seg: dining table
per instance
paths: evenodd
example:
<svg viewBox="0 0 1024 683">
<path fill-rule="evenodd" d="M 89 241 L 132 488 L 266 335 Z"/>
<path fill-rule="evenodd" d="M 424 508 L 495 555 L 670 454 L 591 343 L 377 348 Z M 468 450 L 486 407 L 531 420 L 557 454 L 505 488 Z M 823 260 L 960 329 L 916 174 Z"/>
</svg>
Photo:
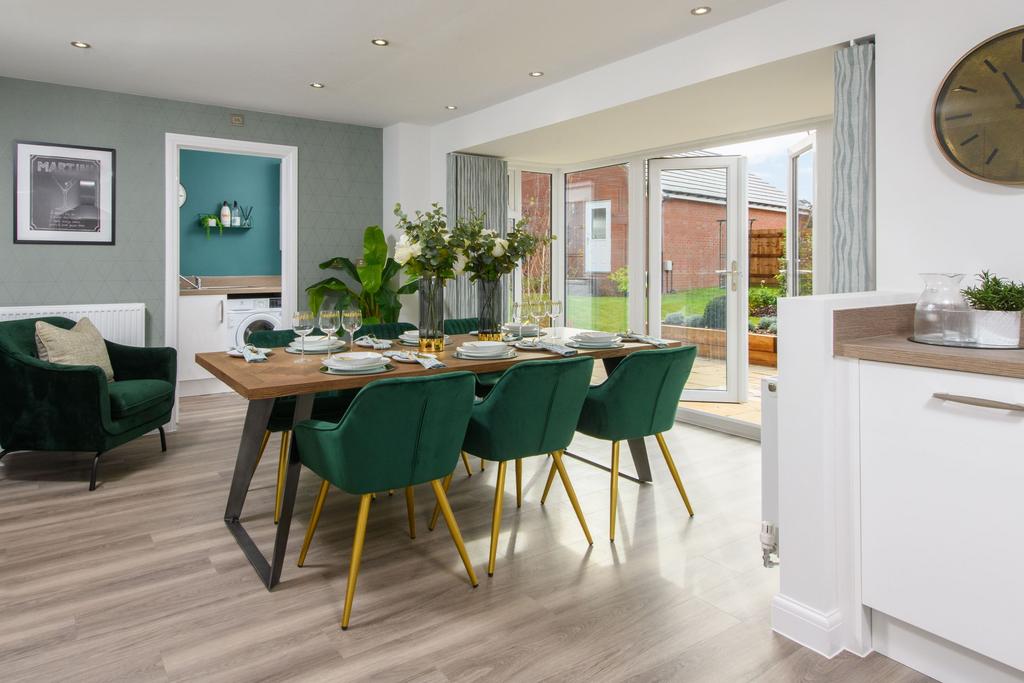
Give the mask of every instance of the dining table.
<svg viewBox="0 0 1024 683">
<path fill-rule="evenodd" d="M 323 355 L 305 354 L 306 362 L 295 362 L 300 356 L 278 349 L 261 362 L 252 362 L 220 352 L 197 353 L 195 359 L 198 365 L 223 382 L 248 402 L 224 515 L 224 522 L 266 588 L 270 591 L 279 583 L 288 539 L 300 468 L 297 450 L 293 439 L 288 458 L 288 469 L 279 522 L 269 560 L 250 535 L 241 520 L 247 493 L 259 459 L 261 442 L 268 425 L 275 399 L 295 396 L 293 425 L 310 418 L 316 393 L 359 388 L 382 378 L 415 377 L 462 371 L 477 373 L 492 373 L 502 371 L 520 362 L 543 359 L 558 359 L 560 355 L 542 348 L 530 349 L 515 348 L 515 357 L 498 359 L 475 359 L 459 358 L 453 353 L 459 345 L 477 339 L 470 335 L 452 335 L 444 351 L 435 355 L 446 365 L 442 368 L 427 369 L 418 363 L 392 362 L 389 371 L 376 374 L 334 374 L 321 371 Z M 635 341 L 624 341 L 613 348 L 578 348 L 577 352 L 601 361 L 609 374 L 620 361 L 635 351 L 654 348 L 652 344 Z M 638 482 L 651 482 L 651 475 L 647 453 L 643 438 L 628 441 Z M 546 339 L 561 343 L 583 330 L 574 328 L 545 328 Z M 394 349 L 408 349 L 395 339 Z M 681 342 L 667 341 L 668 346 L 680 346 Z"/>
</svg>

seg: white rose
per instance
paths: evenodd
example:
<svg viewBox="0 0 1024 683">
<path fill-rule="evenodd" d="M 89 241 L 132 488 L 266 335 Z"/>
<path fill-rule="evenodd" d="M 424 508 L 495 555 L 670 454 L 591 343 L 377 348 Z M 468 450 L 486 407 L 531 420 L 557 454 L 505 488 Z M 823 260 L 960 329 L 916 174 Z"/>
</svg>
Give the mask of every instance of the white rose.
<svg viewBox="0 0 1024 683">
<path fill-rule="evenodd" d="M 506 251 L 508 244 L 508 240 L 501 238 L 497 238 L 491 253 L 493 257 L 499 257 L 503 255 Z"/>
<path fill-rule="evenodd" d="M 453 270 L 457 275 L 461 275 L 465 273 L 468 263 L 468 259 L 465 253 L 460 251 L 457 256 L 453 265 Z"/>
<path fill-rule="evenodd" d="M 411 245 L 405 233 L 403 233 L 397 241 L 395 251 L 395 261 L 404 266 L 413 256 L 418 256 L 423 248 L 417 243 Z"/>
</svg>

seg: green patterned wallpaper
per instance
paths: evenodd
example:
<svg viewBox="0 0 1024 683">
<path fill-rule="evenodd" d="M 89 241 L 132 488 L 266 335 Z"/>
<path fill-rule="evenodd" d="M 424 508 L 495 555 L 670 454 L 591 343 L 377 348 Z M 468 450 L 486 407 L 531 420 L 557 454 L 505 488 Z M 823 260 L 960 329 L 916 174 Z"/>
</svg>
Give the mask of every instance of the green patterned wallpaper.
<svg viewBox="0 0 1024 683">
<path fill-rule="evenodd" d="M 144 302 L 147 307 L 147 343 L 160 345 L 164 337 L 164 133 L 169 132 L 291 145 L 299 148 L 299 303 L 306 301 L 302 288 L 322 277 L 316 264 L 332 255 L 359 256 L 364 226 L 382 223 L 382 131 L 377 128 L 334 123 L 5 78 L 0 78 L 0 218 L 0 306 L 93 303 Z M 13 141 L 20 140 L 116 148 L 117 153 L 116 184 L 116 246 L 13 245 Z M 244 113 L 245 127 L 231 126 L 229 113 Z"/>
</svg>

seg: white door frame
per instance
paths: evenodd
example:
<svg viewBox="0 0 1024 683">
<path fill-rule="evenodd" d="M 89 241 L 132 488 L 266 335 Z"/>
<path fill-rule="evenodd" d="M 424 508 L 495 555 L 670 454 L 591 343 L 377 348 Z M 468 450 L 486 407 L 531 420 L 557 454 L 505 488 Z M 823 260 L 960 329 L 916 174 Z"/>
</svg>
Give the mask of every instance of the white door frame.
<svg viewBox="0 0 1024 683">
<path fill-rule="evenodd" d="M 180 257 L 179 244 L 180 232 L 178 198 L 179 170 L 179 152 L 183 150 L 196 150 L 277 158 L 281 161 L 280 174 L 280 227 L 282 319 L 289 320 L 297 305 L 298 259 L 297 229 L 298 219 L 298 147 L 292 146 L 171 133 L 165 133 L 165 248 L 164 345 L 177 348 L 178 336 L 178 309 Z M 177 422 L 177 402 L 171 424 L 172 430 Z"/>
<path fill-rule="evenodd" d="M 799 296 L 799 264 L 798 260 L 799 248 L 799 199 L 797 195 L 799 182 L 798 173 L 798 161 L 800 156 L 809 151 L 816 151 L 816 134 L 812 131 L 809 135 L 788 148 L 786 250 L 787 296 Z M 817 165 L 818 161 L 815 153 L 812 183 L 814 198 L 811 211 L 812 239 L 812 264 L 816 263 L 815 254 L 813 250 L 817 229 Z M 812 271 L 812 293 L 817 293 L 814 274 Z"/>
<path fill-rule="evenodd" d="M 508 214 L 510 219 L 517 220 L 522 219 L 522 172 L 545 174 L 551 176 L 551 206 L 550 227 L 553 240 L 551 244 L 551 264 L 550 283 L 553 299 L 564 300 L 564 249 L 563 228 L 564 208 L 562 204 L 562 190 L 559 185 L 561 181 L 560 169 L 555 166 L 510 161 L 508 165 L 509 185 L 509 197 Z M 522 298 L 522 279 L 521 270 L 517 268 L 513 275 L 513 302 L 520 302 Z M 555 328 L 564 325 L 565 305 L 563 300 L 562 312 L 551 322 Z"/>
<path fill-rule="evenodd" d="M 725 169 L 727 173 L 727 350 L 726 390 L 684 390 L 682 401 L 742 402 L 746 400 L 748 367 L 747 323 L 748 299 L 748 250 L 749 228 L 748 219 L 746 158 L 739 156 L 709 156 L 705 157 L 681 157 L 654 159 L 648 161 L 648 262 L 647 266 L 648 322 L 651 335 L 661 335 L 662 204 L 660 191 L 654 191 L 662 170 L 684 167 Z"/>
</svg>

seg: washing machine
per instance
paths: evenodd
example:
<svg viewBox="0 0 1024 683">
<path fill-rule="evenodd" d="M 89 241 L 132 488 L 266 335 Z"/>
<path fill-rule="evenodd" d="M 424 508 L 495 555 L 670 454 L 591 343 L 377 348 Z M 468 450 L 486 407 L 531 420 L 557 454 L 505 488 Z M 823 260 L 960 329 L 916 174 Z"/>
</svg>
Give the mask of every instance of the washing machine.
<svg viewBox="0 0 1024 683">
<path fill-rule="evenodd" d="M 227 342 L 229 349 L 248 343 L 248 338 L 251 333 L 256 331 L 282 329 L 281 297 L 260 298 L 228 298 L 225 305 L 227 325 Z"/>
</svg>

